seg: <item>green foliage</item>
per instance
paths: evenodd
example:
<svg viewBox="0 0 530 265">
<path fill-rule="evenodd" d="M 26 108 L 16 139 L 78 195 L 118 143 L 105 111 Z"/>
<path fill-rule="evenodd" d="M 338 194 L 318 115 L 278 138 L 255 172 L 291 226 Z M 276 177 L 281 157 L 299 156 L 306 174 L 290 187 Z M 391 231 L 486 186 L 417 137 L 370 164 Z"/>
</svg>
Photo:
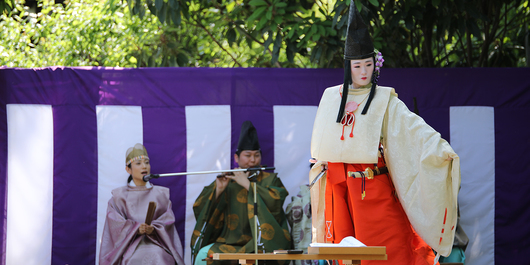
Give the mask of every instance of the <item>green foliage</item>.
<svg viewBox="0 0 530 265">
<path fill-rule="evenodd" d="M 195 0 L 189 1 L 179 0 L 176 8 L 170 6 L 170 2 L 161 1 L 157 8 L 150 8 L 163 24 L 177 28 L 181 37 L 191 31 L 199 39 L 194 39 L 192 46 L 176 38 L 167 40 L 185 48 L 191 65 L 197 66 L 240 67 L 342 67 L 343 42 L 347 26 L 349 0 L 293 0 L 289 1 L 271 0 Z M 525 66 L 524 36 L 528 31 L 528 19 L 530 12 L 527 0 L 431 0 L 398 1 L 392 0 L 356 0 L 355 5 L 371 28 L 375 47 L 384 53 L 386 67 L 521 66 Z M 163 19 L 174 12 L 183 19 L 176 21 Z M 143 1 L 148 5 L 154 5 L 151 0 L 134 0 Z"/>
<path fill-rule="evenodd" d="M 9 13 L 12 9 L 14 5 L 14 0 L 0 0 L 0 14 L 5 14 Z"/>
<path fill-rule="evenodd" d="M 384 53 L 386 67 L 444 67 L 467 66 L 481 67 L 488 66 L 525 66 L 524 36 L 529 32 L 528 21 L 530 10 L 527 0 L 416 0 L 412 1 L 378 0 L 356 0 L 355 5 L 360 11 L 366 22 L 371 24 L 375 47 Z M 347 25 L 347 12 L 351 1 L 331 0 L 293 0 L 289 1 L 269 0 L 252 0 L 248 1 L 234 0 L 197 0 L 180 2 L 180 12 L 187 14 L 185 20 L 174 23 L 174 27 L 200 27 L 204 32 L 194 31 L 207 41 L 197 40 L 197 48 L 202 51 L 206 46 L 218 52 L 195 56 L 195 66 L 216 66 L 229 67 L 233 66 L 284 67 L 342 67 L 343 42 Z M 193 47 L 189 47 L 190 58 L 194 57 Z M 157 14 L 163 13 L 164 5 Z"/>
<path fill-rule="evenodd" d="M 58 65 L 63 66 L 111 66 L 134 67 L 141 56 L 148 58 L 150 54 L 145 51 L 158 43 L 160 27 L 155 17 L 141 19 L 135 16 L 128 15 L 125 5 L 120 9 L 126 13 L 118 12 L 108 12 L 102 2 L 95 0 L 83 0 L 81 1 L 72 1 L 65 7 L 53 4 L 48 1 L 38 2 L 42 12 L 37 14 L 28 12 L 28 8 L 19 3 L 9 16 L 3 15 L 0 20 L 0 28 L 3 33 L 0 43 L 0 65 L 11 67 L 37 67 Z"/>
<path fill-rule="evenodd" d="M 525 66 L 524 36 L 530 32 L 529 24 L 530 10 L 527 0 L 426 0 L 407 1 L 379 0 L 380 6 L 368 4 L 374 0 L 356 0 L 363 4 L 362 15 L 371 21 L 375 45 L 385 56 L 385 66 L 398 67 L 484 67 L 492 66 L 499 67 L 508 67 Z"/>
<path fill-rule="evenodd" d="M 22 4 L 13 0 L 0 0 L 0 14 L 0 29 L 4 34 L 0 40 L 0 64 L 12 67 L 37 67 L 54 65 L 75 66 L 87 65 L 95 66 L 150 67 L 156 66 L 227 67 L 342 67 L 344 38 L 346 33 L 350 0 L 94 0 L 71 1 L 65 7 L 51 4 L 52 0 L 38 0 L 43 10 L 39 13 L 29 13 Z M 375 46 L 385 56 L 385 67 L 484 67 L 525 66 L 525 37 L 529 30 L 530 7 L 527 0 L 357 0 L 352 2 L 370 26 Z"/>
<path fill-rule="evenodd" d="M 342 39 L 347 26 L 348 1 L 322 1 L 300 0 L 283 1 L 275 0 L 252 0 L 248 1 L 236 0 L 197 0 L 193 1 L 177 0 L 173 7 L 169 1 L 136 0 L 128 0 L 129 6 L 136 5 L 141 1 L 151 13 L 156 15 L 161 23 L 175 30 L 167 40 L 172 46 L 179 47 L 189 60 L 189 66 L 227 67 L 341 67 L 343 44 Z M 132 8 L 131 13 L 142 17 L 141 9 Z M 168 15 L 181 18 L 168 20 Z"/>
</svg>

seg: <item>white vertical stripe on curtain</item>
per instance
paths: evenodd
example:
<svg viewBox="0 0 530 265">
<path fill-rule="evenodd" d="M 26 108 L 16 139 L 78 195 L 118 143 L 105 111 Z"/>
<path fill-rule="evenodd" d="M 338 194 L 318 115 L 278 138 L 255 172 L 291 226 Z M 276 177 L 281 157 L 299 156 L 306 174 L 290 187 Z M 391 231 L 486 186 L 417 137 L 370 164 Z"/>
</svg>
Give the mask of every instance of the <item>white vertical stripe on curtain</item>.
<svg viewBox="0 0 530 265">
<path fill-rule="evenodd" d="M 143 143 L 143 129 L 142 108 L 139 106 L 118 106 L 96 105 L 97 125 L 98 153 L 98 214 L 96 252 L 96 264 L 99 264 L 99 255 L 102 233 L 104 225 L 108 201 L 112 196 L 111 191 L 116 188 L 126 185 L 128 175 L 125 169 L 125 156 L 127 149 L 133 146 L 137 143 Z"/>
<path fill-rule="evenodd" d="M 493 265 L 495 261 L 494 253 L 495 183 L 495 138 L 494 107 L 450 107 L 450 138 L 452 146 L 461 159 L 461 189 L 459 193 L 460 219 L 461 226 L 471 241 L 466 250 L 466 265 L 489 264 Z"/>
<path fill-rule="evenodd" d="M 231 114 L 229 105 L 208 105 L 204 106 L 185 106 L 186 120 L 187 162 L 187 172 L 218 170 L 223 170 L 231 168 L 231 131 Z M 217 174 L 207 174 L 205 175 L 191 175 L 187 176 L 186 214 L 185 239 L 183 243 L 185 254 L 184 260 L 186 264 L 191 264 L 190 239 L 196 222 L 193 212 L 193 204 L 203 188 L 215 180 Z"/>
<path fill-rule="evenodd" d="M 283 183 L 289 192 L 289 197 L 285 199 L 284 208 L 291 202 L 291 196 L 296 196 L 300 190 L 300 185 L 308 184 L 308 175 L 310 167 L 309 159 L 311 158 L 310 149 L 311 138 L 315 116 L 316 116 L 317 106 L 273 106 L 274 118 L 274 165 Z"/>
<path fill-rule="evenodd" d="M 6 252 L 6 264 L 51 264 L 53 201 L 53 161 L 54 157 L 53 146 L 53 114 L 51 105 L 7 104 L 6 108 L 7 114 L 8 140 L 8 178 Z"/>
</svg>

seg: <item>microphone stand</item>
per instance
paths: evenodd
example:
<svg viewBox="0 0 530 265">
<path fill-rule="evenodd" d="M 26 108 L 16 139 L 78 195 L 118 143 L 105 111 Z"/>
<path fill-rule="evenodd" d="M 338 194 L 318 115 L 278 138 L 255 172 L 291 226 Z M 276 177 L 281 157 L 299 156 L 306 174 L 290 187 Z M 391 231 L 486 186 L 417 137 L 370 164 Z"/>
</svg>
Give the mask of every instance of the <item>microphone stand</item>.
<svg viewBox="0 0 530 265">
<path fill-rule="evenodd" d="M 257 199 L 257 177 L 260 173 L 260 171 L 258 170 L 253 172 L 253 174 L 248 177 L 253 187 L 254 211 L 254 244 L 255 252 L 257 255 L 258 251 L 258 240 L 261 241 L 258 237 L 258 220 Z M 254 264 L 258 265 L 258 261 L 256 258 L 255 262 L 257 262 Z"/>
<path fill-rule="evenodd" d="M 208 220 L 204 220 L 204 223 L 201 230 L 199 235 L 191 251 L 192 259 L 192 265 L 195 264 L 196 254 L 198 254 L 199 250 L 200 249 L 196 249 L 201 246 L 204 238 L 204 235 L 207 223 L 208 223 Z M 208 205 L 206 214 L 208 217 L 208 213 L 210 209 L 211 203 L 212 202 L 208 202 Z"/>
<path fill-rule="evenodd" d="M 258 253 L 258 245 L 262 246 L 261 239 L 261 233 L 258 234 L 258 224 L 259 222 L 257 212 L 257 177 L 262 170 L 274 170 L 276 167 L 267 167 L 255 167 L 243 169 L 237 169 L 217 171 L 210 171 L 188 172 L 177 173 L 157 174 L 152 174 L 144 176 L 143 179 L 146 182 L 154 178 L 173 176 L 189 175 L 202 174 L 223 173 L 234 172 L 248 172 L 252 173 L 248 178 L 251 183 L 253 187 L 254 196 L 254 227 L 255 253 Z M 204 234 L 205 230 L 208 220 L 205 220 L 205 222 L 196 241 L 192 250 L 192 265 L 195 261 L 194 253 L 193 252 L 197 251 L 197 247 L 200 247 L 204 238 Z M 207 212 L 208 213 L 211 205 L 211 201 L 208 205 Z M 259 238 L 260 244 L 257 243 Z M 256 265 L 257 265 L 258 261 L 256 259 Z"/>
</svg>

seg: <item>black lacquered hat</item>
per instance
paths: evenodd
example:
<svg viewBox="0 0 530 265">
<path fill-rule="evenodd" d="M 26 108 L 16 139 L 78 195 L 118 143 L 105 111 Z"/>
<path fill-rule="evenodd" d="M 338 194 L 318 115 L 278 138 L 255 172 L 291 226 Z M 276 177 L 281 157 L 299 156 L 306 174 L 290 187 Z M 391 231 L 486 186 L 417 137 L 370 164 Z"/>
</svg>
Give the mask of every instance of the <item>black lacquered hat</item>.
<svg viewBox="0 0 530 265">
<path fill-rule="evenodd" d="M 247 120 L 248 121 L 243 122 L 240 133 L 239 140 L 236 152 L 240 152 L 244 150 L 260 150 L 260 146 L 256 129 L 253 125 L 252 122 Z"/>
<path fill-rule="evenodd" d="M 348 25 L 347 30 L 347 34 L 345 42 L 344 59 L 348 60 L 369 58 L 374 55 L 374 48 L 368 28 L 364 22 L 353 2 L 350 5 Z"/>
</svg>

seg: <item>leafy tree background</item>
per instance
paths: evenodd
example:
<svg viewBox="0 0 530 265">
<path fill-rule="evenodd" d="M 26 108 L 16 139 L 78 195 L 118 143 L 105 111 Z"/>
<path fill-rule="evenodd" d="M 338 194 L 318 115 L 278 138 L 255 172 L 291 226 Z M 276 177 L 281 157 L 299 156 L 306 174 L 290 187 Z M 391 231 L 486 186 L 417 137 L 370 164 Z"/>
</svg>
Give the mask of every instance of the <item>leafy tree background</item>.
<svg viewBox="0 0 530 265">
<path fill-rule="evenodd" d="M 126 4 L 119 5 L 119 11 L 110 13 L 104 2 L 96 1 L 73 1 L 65 5 L 42 1 L 34 8 L 39 12 L 30 12 L 30 7 L 24 6 L 23 2 L 16 4 L 9 14 L 4 13 L 0 20 L 0 26 L 2 34 L 0 41 L 0 64 L 9 67 L 79 66 L 101 66 L 134 67 L 138 64 L 136 58 L 142 58 L 142 51 L 149 50 L 150 46 L 159 41 L 161 29 L 156 18 L 140 18 L 129 14 Z"/>
<path fill-rule="evenodd" d="M 334 68 L 343 66 L 343 42 L 346 30 L 349 0 L 289 0 L 88 0 L 0 0 L 0 29 L 2 33 L 0 41 L 0 66 L 15 67 L 74 66 L 162 67 L 167 66 L 194 67 L 275 67 Z M 530 33 L 529 26 L 530 8 L 527 0 L 354 0 L 354 4 L 370 27 L 376 48 L 385 56 L 385 67 L 521 67 L 527 64 L 528 49 L 524 48 Z"/>
</svg>

